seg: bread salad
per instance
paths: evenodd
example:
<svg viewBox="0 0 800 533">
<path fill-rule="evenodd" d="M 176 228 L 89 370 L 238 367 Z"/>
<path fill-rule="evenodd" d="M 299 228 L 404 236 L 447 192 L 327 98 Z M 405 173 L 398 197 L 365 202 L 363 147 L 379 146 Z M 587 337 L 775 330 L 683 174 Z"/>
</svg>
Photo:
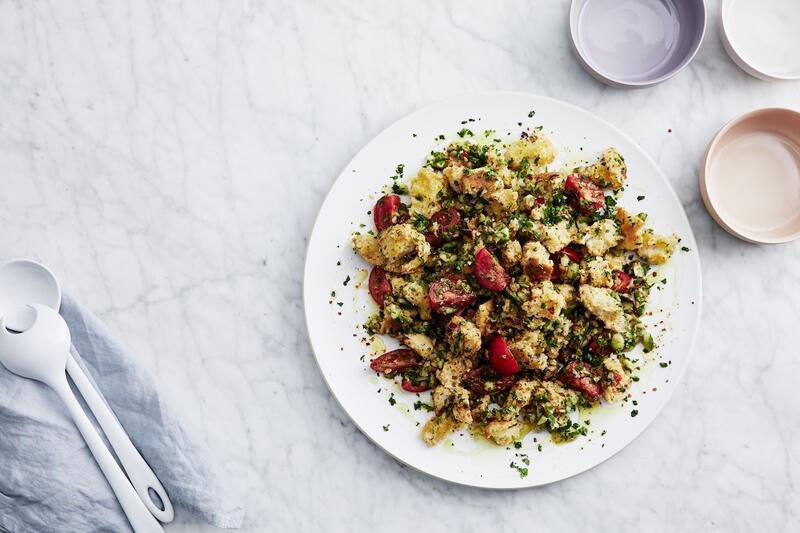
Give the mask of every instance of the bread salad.
<svg viewBox="0 0 800 533">
<path fill-rule="evenodd" d="M 520 140 L 508 143 L 463 129 L 445 149 L 433 152 L 407 187 L 395 181 L 392 192 L 378 199 L 372 211 L 375 229 L 353 234 L 353 249 L 372 267 L 367 287 L 379 310 L 363 325 L 369 334 L 388 334 L 404 346 L 372 359 L 370 369 L 398 382 L 409 394 L 432 390 L 432 418 L 422 427 L 422 440 L 433 446 L 453 431 L 469 429 L 504 447 L 520 440 L 528 430 L 548 431 L 555 442 L 570 440 L 587 432 L 585 425 L 573 421 L 572 411 L 602 402 L 619 403 L 627 397 L 635 364 L 625 355 L 641 343 L 645 352 L 652 350 L 655 342 L 642 323 L 650 290 L 658 279 L 653 266 L 665 263 L 674 253 L 679 237 L 658 235 L 646 226 L 646 213 L 631 214 L 617 204 L 628 174 L 624 158 L 614 147 L 603 151 L 596 162 L 560 173 L 547 170 L 557 157 L 553 143 L 539 132 L 522 133 Z"/>
</svg>

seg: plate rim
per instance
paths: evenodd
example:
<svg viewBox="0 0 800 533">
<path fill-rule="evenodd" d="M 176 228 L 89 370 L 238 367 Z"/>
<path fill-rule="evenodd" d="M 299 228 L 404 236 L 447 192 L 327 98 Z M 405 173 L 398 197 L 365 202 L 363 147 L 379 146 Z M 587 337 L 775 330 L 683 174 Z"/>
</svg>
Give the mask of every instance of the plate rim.
<svg viewBox="0 0 800 533">
<path fill-rule="evenodd" d="M 317 368 L 331 395 L 339 407 L 364 437 L 377 448 L 401 464 L 432 478 L 460 486 L 496 491 L 507 491 L 531 489 L 557 483 L 580 475 L 590 471 L 618 454 L 641 436 L 666 407 L 682 380 L 693 357 L 703 316 L 703 285 L 702 264 L 695 234 L 685 209 L 672 184 L 654 158 L 630 136 L 621 129 L 593 112 L 579 106 L 554 97 L 520 91 L 509 91 L 499 90 L 465 93 L 440 99 L 418 108 L 396 119 L 372 136 L 347 162 L 330 185 L 320 204 L 305 247 L 302 296 L 304 320 L 306 333 Z M 585 469 L 547 481 L 527 484 L 502 486 L 465 482 L 435 474 L 411 464 L 377 442 L 358 422 L 342 404 L 323 370 L 310 328 L 308 282 L 311 268 L 308 258 L 314 235 L 321 221 L 320 216 L 336 185 L 346 174 L 346 170 L 358 158 L 380 137 L 399 123 L 416 115 L 420 115 L 433 108 L 462 100 L 508 96 L 540 99 L 568 107 L 594 118 L 615 132 L 638 149 L 639 153 L 657 170 L 657 174 L 665 184 L 669 193 L 680 206 L 680 215 L 690 232 L 691 240 L 695 246 L 693 261 L 697 274 L 697 294 L 694 301 L 697 317 L 692 330 L 686 362 L 675 377 L 675 385 L 665 393 L 657 411 L 641 428 L 635 435 L 617 450 Z"/>
</svg>

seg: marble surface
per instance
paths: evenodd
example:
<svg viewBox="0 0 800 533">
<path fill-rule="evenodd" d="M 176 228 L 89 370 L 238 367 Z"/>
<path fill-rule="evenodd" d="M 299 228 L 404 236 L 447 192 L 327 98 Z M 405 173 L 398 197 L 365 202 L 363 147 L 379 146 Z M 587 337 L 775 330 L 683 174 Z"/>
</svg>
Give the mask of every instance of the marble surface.
<svg viewBox="0 0 800 533">
<path fill-rule="evenodd" d="M 711 18 L 705 43 L 690 68 L 661 86 L 633 92 L 604 88 L 581 69 L 568 48 L 566 0 L 350 2 L 346 1 L 18 2 L 0 1 L 0 255 L 38 257 L 130 344 L 186 413 L 237 486 L 247 509 L 246 531 L 404 531 L 424 525 L 432 531 L 594 530 L 605 531 L 797 531 L 800 526 L 800 405 L 797 399 L 800 298 L 800 243 L 758 247 L 727 236 L 707 215 L 697 189 L 698 166 L 708 141 L 727 120 L 757 107 L 800 107 L 800 83 L 764 83 L 741 73 L 725 55 L 718 37 L 718 1 L 707 2 Z M 630 133 L 663 166 L 685 206 L 699 242 L 705 281 L 705 310 L 695 356 L 675 396 L 652 426 L 623 452 L 583 475 L 542 489 L 496 492 L 458 487 L 426 477 L 398 464 L 361 436 L 327 391 L 309 351 L 301 301 L 304 250 L 316 211 L 337 174 L 360 147 L 388 124 L 421 106 L 453 95 L 498 89 L 547 94 L 590 109 Z M 180 510 L 171 532 L 210 530 Z"/>
</svg>

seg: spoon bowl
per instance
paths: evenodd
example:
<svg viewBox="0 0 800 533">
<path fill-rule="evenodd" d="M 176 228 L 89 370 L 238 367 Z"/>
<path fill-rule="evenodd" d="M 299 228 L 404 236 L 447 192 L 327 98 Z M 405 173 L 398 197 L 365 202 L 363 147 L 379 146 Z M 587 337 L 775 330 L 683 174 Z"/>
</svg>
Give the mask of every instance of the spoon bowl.
<svg viewBox="0 0 800 533">
<path fill-rule="evenodd" d="M 0 317 L 8 315 L 10 311 L 32 303 L 43 304 L 58 311 L 61 303 L 61 290 L 60 285 L 56 277 L 50 269 L 38 262 L 27 259 L 13 259 L 0 264 Z M 8 317 L 8 327 L 17 331 L 21 331 L 15 322 L 19 317 Z"/>
<path fill-rule="evenodd" d="M 64 375 L 69 354 L 71 338 L 67 325 L 56 311 L 44 304 L 30 304 L 12 310 L 0 320 L 0 362 L 12 372 L 21 376 L 50 384 L 56 379 Z M 11 318 L 15 324 L 12 329 L 7 323 Z"/>
</svg>

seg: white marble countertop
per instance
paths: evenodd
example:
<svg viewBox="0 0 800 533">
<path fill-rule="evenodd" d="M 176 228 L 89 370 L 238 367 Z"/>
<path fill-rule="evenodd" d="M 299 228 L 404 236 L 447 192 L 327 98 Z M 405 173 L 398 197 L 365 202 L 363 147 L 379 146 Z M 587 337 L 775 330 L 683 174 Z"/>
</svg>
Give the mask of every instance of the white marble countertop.
<svg viewBox="0 0 800 533">
<path fill-rule="evenodd" d="M 798 531 L 800 510 L 800 412 L 796 389 L 800 374 L 800 243 L 757 247 L 727 236 L 706 214 L 697 187 L 698 166 L 708 141 L 725 122 L 756 107 L 800 107 L 800 84 L 760 82 L 739 71 L 723 52 L 717 33 L 718 2 L 710 0 L 707 38 L 691 67 L 663 85 L 640 91 L 612 90 L 593 81 L 574 60 L 567 41 L 567 0 L 467 2 L 230 1 L 197 2 L 0 2 L 0 249 L 3 256 L 34 256 L 52 266 L 65 284 L 117 331 L 180 402 L 240 491 L 247 510 L 247 531 L 405 531 L 423 525 L 431 531 L 543 530 L 674 531 Z M 456 94 L 503 89 L 551 95 L 591 110 L 628 132 L 658 161 L 678 191 L 699 241 L 705 284 L 704 320 L 694 358 L 675 396 L 652 426 L 619 455 L 581 476 L 540 489 L 499 493 L 453 486 L 403 467 L 366 440 L 331 397 L 309 351 L 301 300 L 304 249 L 316 211 L 338 173 L 361 146 L 388 124 L 421 106 Z M 207 531 L 181 511 L 170 531 Z"/>
</svg>

